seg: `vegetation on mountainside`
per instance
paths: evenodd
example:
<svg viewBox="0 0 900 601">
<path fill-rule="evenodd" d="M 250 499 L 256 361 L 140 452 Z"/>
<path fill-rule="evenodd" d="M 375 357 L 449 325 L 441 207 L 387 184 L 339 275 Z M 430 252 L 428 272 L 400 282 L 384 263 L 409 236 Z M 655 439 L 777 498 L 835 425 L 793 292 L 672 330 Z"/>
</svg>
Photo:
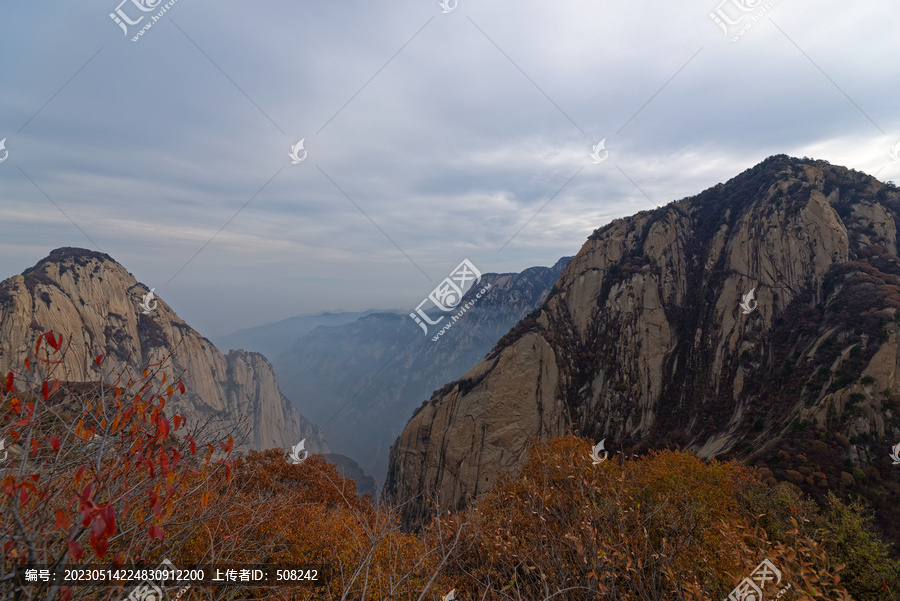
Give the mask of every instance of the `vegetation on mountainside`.
<svg viewBox="0 0 900 601">
<path fill-rule="evenodd" d="M 471 536 L 446 573 L 454 585 L 469 580 L 479 584 L 465 587 L 464 598 L 479 599 L 488 587 L 495 587 L 491 599 L 544 599 L 561 590 L 566 599 L 654 600 L 659 599 L 721 600 L 766 557 L 783 573 L 780 587 L 793 586 L 781 599 L 895 599 L 900 588 L 900 563 L 887 558 L 886 547 L 872 532 L 870 523 L 858 505 L 847 507 L 834 498 L 821 510 L 790 484 L 764 485 L 754 471 L 736 462 L 704 462 L 692 455 L 673 451 L 654 452 L 642 458 L 613 457 L 595 467 L 588 458 L 589 446 L 583 439 L 569 436 L 536 445 L 518 477 L 503 476 L 490 492 L 479 498 L 473 509 L 443 519 L 444 523 L 470 522 Z M 764 598 L 773 598 L 780 588 L 769 588 Z"/>
<path fill-rule="evenodd" d="M 651 449 L 700 447 L 727 431 L 735 443 L 728 456 L 761 468 L 766 481 L 793 483 L 823 506 L 831 493 L 850 505 L 859 497 L 874 511 L 875 526 L 891 540 L 900 545 L 900 473 L 889 458 L 889 449 L 900 441 L 892 438 L 900 429 L 900 390 L 891 390 L 893 359 L 871 362 L 878 352 L 900 341 L 900 258 L 897 254 L 895 229 L 900 220 L 900 191 L 895 185 L 882 183 L 868 175 L 819 161 L 778 156 L 769 158 L 727 182 L 660 209 L 617 220 L 595 231 L 590 239 L 614 248 L 595 303 L 602 308 L 613 288 L 627 287 L 630 280 L 665 279 L 672 274 L 644 259 L 651 229 L 660 222 L 688 223 L 677 245 L 684 258 L 683 302 L 665 304 L 673 347 L 666 350 L 660 396 L 655 401 L 654 432 L 619 441 L 627 452 L 642 454 Z M 706 344 L 730 335 L 714 317 L 716 301 L 729 280 L 748 275 L 736 273 L 721 252 L 717 263 L 710 263 L 716 237 L 733 233 L 750 219 L 754 248 L 748 251 L 752 257 L 774 251 L 763 238 L 765 231 L 786 235 L 802 234 L 802 228 L 790 229 L 797 215 L 824 198 L 834 211 L 836 227 L 846 230 L 848 256 L 834 254 L 819 283 L 790 291 L 793 302 L 783 305 L 785 290 L 774 290 L 774 304 L 741 318 L 739 339 L 725 348 L 720 366 Z M 560 397 L 566 402 L 571 422 L 583 432 L 601 437 L 610 423 L 609 406 L 628 416 L 632 396 L 646 392 L 632 390 L 634 371 L 618 370 L 642 342 L 633 343 L 600 309 L 583 332 L 570 323 L 571 307 L 553 311 L 545 307 L 513 327 L 492 352 L 498 352 L 530 332 L 537 332 L 553 346 L 561 376 Z M 607 382 L 599 404 L 596 382 Z M 891 556 L 900 559 L 900 549 L 892 547 Z"/>
<path fill-rule="evenodd" d="M 279 449 L 233 456 L 232 423 L 187 424 L 183 416 L 167 414 L 165 406 L 186 388 L 178 379 L 171 383 L 158 365 L 143 373 L 140 381 L 118 382 L 98 356 L 94 383 L 78 384 L 56 378 L 65 343 L 57 333 L 44 332 L 21 373 L 8 373 L 0 390 L 0 434 L 10 455 L 0 469 L 3 485 L 0 495 L 0 596 L 21 599 L 112 599 L 126 596 L 134 585 L 68 587 L 13 580 L 14 566 L 35 565 L 55 568 L 157 566 L 166 558 L 179 568 L 202 565 L 328 566 L 325 586 L 191 586 L 180 599 L 326 599 L 403 600 L 438 599 L 454 588 L 458 599 L 568 599 L 579 600 L 722 599 L 766 557 L 782 572 L 781 588 L 791 585 L 782 599 L 896 599 L 898 572 L 859 506 L 845 506 L 833 497 L 822 510 L 787 483 L 769 489 L 754 471 L 737 463 L 706 463 L 687 453 L 665 451 L 638 458 L 614 457 L 592 466 L 587 441 L 571 436 L 536 445 L 520 476 L 506 476 L 468 509 L 438 517 L 418 533 L 402 532 L 397 510 L 357 495 L 355 485 L 317 454 L 294 466 Z"/>
</svg>

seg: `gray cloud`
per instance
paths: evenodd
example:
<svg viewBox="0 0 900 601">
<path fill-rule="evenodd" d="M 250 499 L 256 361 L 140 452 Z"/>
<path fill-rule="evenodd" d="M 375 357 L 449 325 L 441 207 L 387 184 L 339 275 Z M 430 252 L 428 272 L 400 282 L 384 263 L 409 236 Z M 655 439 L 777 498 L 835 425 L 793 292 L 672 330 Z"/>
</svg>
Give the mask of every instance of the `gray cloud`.
<svg viewBox="0 0 900 601">
<path fill-rule="evenodd" d="M 887 154 L 900 137 L 896 99 L 898 41 L 890 27 L 900 14 L 896 3 L 781 0 L 735 44 L 709 18 L 716 1 L 658 5 L 579 0 L 482 3 L 460 0 L 457 10 L 443 15 L 437 2 L 248 3 L 179 1 L 135 44 L 107 17 L 118 3 L 94 0 L 74 6 L 17 5 L 5 7 L 0 29 L 0 138 L 6 137 L 10 158 L 0 166 L 0 272 L 5 278 L 31 265 L 55 247 L 92 245 L 22 173 L 29 175 L 88 235 L 204 333 L 214 335 L 290 315 L 337 308 L 413 307 L 466 256 L 484 271 L 515 271 L 576 252 L 590 232 L 608 221 L 697 193 L 776 153 L 821 158 L 891 179 L 900 179 L 900 167 Z M 303 163 L 291 166 L 287 150 L 302 137 L 309 154 Z M 588 153 L 604 137 L 610 159 L 595 166 Z M 175 279 L 169 280 L 215 234 L 215 238 Z"/>
</svg>

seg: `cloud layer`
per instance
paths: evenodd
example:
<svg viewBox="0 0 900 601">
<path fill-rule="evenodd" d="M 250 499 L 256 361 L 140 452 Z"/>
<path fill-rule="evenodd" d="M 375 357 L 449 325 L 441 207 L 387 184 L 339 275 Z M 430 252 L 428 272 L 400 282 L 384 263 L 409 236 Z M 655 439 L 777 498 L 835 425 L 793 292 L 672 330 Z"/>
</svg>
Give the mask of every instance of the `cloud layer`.
<svg viewBox="0 0 900 601">
<path fill-rule="evenodd" d="M 298 3 L 179 0 L 135 43 L 109 17 L 118 3 L 93 0 L 76 6 L 10 5 L 0 23 L 0 134 L 10 155 L 0 166 L 0 276 L 21 272 L 59 245 L 101 249 L 117 259 L 203 333 L 213 336 L 291 315 L 340 308 L 413 307 L 465 257 L 485 271 L 516 271 L 576 253 L 590 232 L 611 220 L 697 193 L 778 152 L 823 159 L 900 181 L 900 166 L 888 153 L 900 139 L 900 118 L 896 105 L 900 41 L 889 26 L 900 18 L 900 6 L 886 0 L 859 4 L 825 1 L 700 0 L 656 6 L 600 0 L 460 2 L 447 14 L 436 1 Z M 735 43 L 709 17 L 715 10 L 745 25 L 769 3 L 773 6 Z M 156 13 L 139 11 L 140 0 L 128 0 L 119 7 L 141 26 Z M 307 159 L 293 166 L 287 151 L 304 137 Z M 609 158 L 598 165 L 591 160 L 591 148 L 605 137 Z"/>
</svg>

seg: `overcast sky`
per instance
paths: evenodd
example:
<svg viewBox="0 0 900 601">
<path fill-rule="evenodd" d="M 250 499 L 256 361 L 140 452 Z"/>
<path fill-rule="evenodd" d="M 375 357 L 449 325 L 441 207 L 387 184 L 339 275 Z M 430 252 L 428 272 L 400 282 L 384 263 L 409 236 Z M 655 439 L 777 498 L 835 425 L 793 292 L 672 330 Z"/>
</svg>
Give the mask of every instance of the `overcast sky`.
<svg viewBox="0 0 900 601">
<path fill-rule="evenodd" d="M 900 5 L 896 1 L 778 0 L 679 0 L 675 2 L 628 2 L 621 0 L 448 0 L 447 13 L 436 0 L 298 2 L 292 1 L 177 0 L 135 43 L 132 38 L 165 5 L 158 0 L 25 2 L 0 2 L 0 139 L 7 138 L 0 162 L 0 277 L 19 273 L 62 245 L 105 251 L 160 295 L 186 321 L 208 337 L 302 313 L 339 309 L 393 308 L 411 310 L 466 257 L 484 272 L 518 271 L 576 253 L 592 230 L 614 219 L 693 195 L 777 153 L 818 158 L 900 182 L 900 163 L 889 156 L 900 139 L 900 35 Z M 604 137 L 609 155 L 596 164 L 589 153 Z M 109 15 L 117 10 L 139 24 L 122 29 Z M 294 165 L 288 152 L 303 138 L 305 159 Z M 727 35 L 709 15 L 717 10 L 730 24 Z"/>
</svg>

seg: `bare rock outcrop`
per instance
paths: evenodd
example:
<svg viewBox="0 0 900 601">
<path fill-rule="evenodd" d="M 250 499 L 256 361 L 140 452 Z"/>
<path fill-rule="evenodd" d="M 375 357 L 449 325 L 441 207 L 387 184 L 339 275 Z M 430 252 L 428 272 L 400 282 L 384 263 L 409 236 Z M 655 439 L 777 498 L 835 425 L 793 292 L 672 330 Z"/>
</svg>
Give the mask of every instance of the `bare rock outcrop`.
<svg viewBox="0 0 900 601">
<path fill-rule="evenodd" d="M 410 526 L 429 516 L 428 499 L 439 499 L 439 508 L 458 508 L 489 487 L 501 472 L 517 472 L 530 442 L 573 431 L 633 452 L 655 446 L 681 446 L 706 457 L 724 456 L 758 457 L 789 441 L 808 424 L 859 434 L 900 437 L 900 415 L 876 391 L 888 388 L 900 391 L 897 310 L 900 305 L 900 274 L 895 221 L 900 215 L 900 191 L 863 174 L 816 161 L 777 156 L 694 197 L 610 223 L 593 234 L 563 272 L 539 314 L 515 327 L 478 366 L 438 392 L 414 415 L 392 448 L 384 496 L 405 505 L 404 519 Z M 862 460 L 876 452 L 862 444 L 856 451 Z M 739 306 L 752 289 L 749 314 Z"/>
<path fill-rule="evenodd" d="M 74 381 L 94 381 L 100 377 L 93 363 L 96 355 L 105 355 L 103 369 L 111 373 L 124 369 L 128 377 L 139 377 L 143 369 L 155 363 L 162 363 L 169 376 L 180 376 L 186 387 L 186 395 L 173 398 L 172 410 L 186 415 L 189 422 L 215 414 L 247 417 L 249 429 L 248 446 L 256 449 L 289 448 L 303 438 L 307 439 L 305 447 L 312 452 L 328 453 L 329 449 L 319 429 L 293 409 L 278 389 L 273 368 L 263 355 L 237 350 L 224 355 L 212 343 L 189 326 L 160 298 L 154 311 L 144 314 L 140 305 L 149 288 L 140 283 L 123 267 L 106 254 L 75 248 L 59 248 L 32 268 L 0 283 L 0 373 L 20 369 L 40 332 L 51 330 L 62 334 L 66 350 L 58 378 Z"/>
</svg>

